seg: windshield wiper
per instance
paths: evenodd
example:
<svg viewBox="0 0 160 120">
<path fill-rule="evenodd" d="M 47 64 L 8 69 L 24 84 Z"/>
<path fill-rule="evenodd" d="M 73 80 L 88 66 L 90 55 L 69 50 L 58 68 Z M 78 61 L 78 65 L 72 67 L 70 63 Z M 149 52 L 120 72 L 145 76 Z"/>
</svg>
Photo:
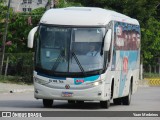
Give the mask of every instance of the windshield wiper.
<svg viewBox="0 0 160 120">
<path fill-rule="evenodd" d="M 57 68 L 61 60 L 61 59 L 65 59 L 63 58 L 64 54 L 64 52 L 65 51 L 61 50 L 59 55 L 54 64 L 52 68 L 53 71 Z"/>
<path fill-rule="evenodd" d="M 85 76 L 86 76 L 85 72 L 83 68 L 76 55 L 72 50 L 72 55 L 75 59 L 81 71 L 84 75 Z"/>
</svg>

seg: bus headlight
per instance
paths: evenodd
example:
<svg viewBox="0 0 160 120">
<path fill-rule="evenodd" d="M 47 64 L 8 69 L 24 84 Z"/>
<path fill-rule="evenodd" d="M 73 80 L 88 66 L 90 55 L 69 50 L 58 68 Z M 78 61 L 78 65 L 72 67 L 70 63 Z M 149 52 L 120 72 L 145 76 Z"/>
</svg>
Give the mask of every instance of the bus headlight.
<svg viewBox="0 0 160 120">
<path fill-rule="evenodd" d="M 103 83 L 102 80 L 98 80 L 100 81 L 97 81 L 93 83 L 91 83 L 95 86 L 101 85 Z"/>
<path fill-rule="evenodd" d="M 43 85 L 48 83 L 50 82 L 42 79 L 40 79 L 36 77 L 34 77 L 34 80 L 35 82 Z"/>
<path fill-rule="evenodd" d="M 88 85 L 97 86 L 102 84 L 104 82 L 101 80 L 97 81 L 91 83 L 88 83 Z"/>
</svg>

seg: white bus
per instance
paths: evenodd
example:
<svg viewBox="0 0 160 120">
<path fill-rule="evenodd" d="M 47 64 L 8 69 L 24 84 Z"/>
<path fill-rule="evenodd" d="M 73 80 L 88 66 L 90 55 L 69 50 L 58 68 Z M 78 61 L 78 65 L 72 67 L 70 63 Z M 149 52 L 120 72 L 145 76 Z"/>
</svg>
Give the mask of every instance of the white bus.
<svg viewBox="0 0 160 120">
<path fill-rule="evenodd" d="M 138 21 L 125 15 L 109 10 L 99 8 L 85 7 L 69 7 L 67 8 L 51 9 L 45 12 L 40 21 L 39 25 L 31 30 L 28 36 L 28 47 L 33 49 L 33 43 L 35 43 L 35 55 L 34 78 L 34 95 L 36 99 L 43 99 L 43 103 L 44 107 L 51 107 L 53 104 L 53 100 L 68 100 L 68 103 L 82 103 L 85 101 L 100 101 L 100 106 L 107 109 L 110 105 L 110 101 L 113 100 L 114 104 L 118 104 L 129 105 L 131 100 L 131 95 L 136 91 L 138 83 L 139 77 L 140 51 L 140 27 Z"/>
</svg>

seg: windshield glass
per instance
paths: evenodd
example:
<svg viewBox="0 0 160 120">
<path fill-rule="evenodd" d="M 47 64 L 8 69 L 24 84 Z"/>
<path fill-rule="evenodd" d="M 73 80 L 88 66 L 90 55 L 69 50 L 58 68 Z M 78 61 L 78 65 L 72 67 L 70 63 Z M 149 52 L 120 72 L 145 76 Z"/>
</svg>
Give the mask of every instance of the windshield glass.
<svg viewBox="0 0 160 120">
<path fill-rule="evenodd" d="M 47 26 L 41 25 L 39 28 L 38 38 L 37 40 L 36 61 L 36 66 L 37 66 L 43 69 L 55 72 L 63 72 L 72 73 L 87 72 L 104 69 L 103 68 L 103 63 L 104 59 L 103 55 L 100 55 L 105 28 L 73 28 L 61 27 Z"/>
<path fill-rule="evenodd" d="M 101 48 L 102 44 L 103 34 L 103 29 L 101 28 L 74 28 L 72 32 L 72 52 L 74 53 L 81 65 L 85 72 L 86 71 L 92 71 L 96 70 L 103 69 L 103 56 L 100 55 Z M 76 58 L 74 57 L 72 57 L 70 63 L 70 72 L 80 72 L 80 70 L 76 61 Z"/>
</svg>

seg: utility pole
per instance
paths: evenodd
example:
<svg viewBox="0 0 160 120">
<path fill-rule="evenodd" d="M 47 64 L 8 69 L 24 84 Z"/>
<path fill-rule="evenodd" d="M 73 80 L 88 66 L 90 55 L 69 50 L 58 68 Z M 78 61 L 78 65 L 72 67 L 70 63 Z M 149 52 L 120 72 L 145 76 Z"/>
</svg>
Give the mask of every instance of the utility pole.
<svg viewBox="0 0 160 120">
<path fill-rule="evenodd" d="M 50 0 L 48 0 L 48 1 L 45 6 L 45 9 L 48 10 L 50 9 L 50 3 L 51 5 Z"/>
<path fill-rule="evenodd" d="M 8 8 L 6 16 L 5 28 L 5 32 L 4 32 L 2 46 L 3 46 L 2 49 L 2 55 L 1 64 L 0 71 L 0 75 L 2 75 L 3 67 L 4 59 L 5 49 L 5 45 L 7 36 L 8 24 L 9 18 L 9 14 L 10 4 L 11 0 L 9 0 L 8 3 Z"/>
<path fill-rule="evenodd" d="M 54 0 L 51 0 L 51 4 L 50 9 L 54 8 Z"/>
</svg>

